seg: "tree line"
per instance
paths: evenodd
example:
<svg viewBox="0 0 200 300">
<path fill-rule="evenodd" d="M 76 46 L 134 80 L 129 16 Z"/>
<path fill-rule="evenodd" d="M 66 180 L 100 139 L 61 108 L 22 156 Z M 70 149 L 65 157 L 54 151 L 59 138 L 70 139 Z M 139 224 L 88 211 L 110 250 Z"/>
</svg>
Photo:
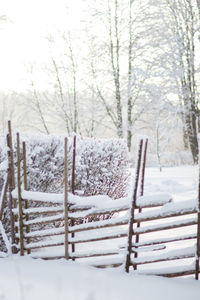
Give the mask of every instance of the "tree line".
<svg viewBox="0 0 200 300">
<path fill-rule="evenodd" d="M 191 150 L 194 163 L 198 160 L 198 145 L 197 136 L 200 124 L 199 115 L 199 58 L 198 54 L 200 43 L 200 0 L 162 0 L 158 2 L 154 0 L 85 0 L 85 15 L 81 29 L 76 31 L 66 28 L 53 35 L 49 34 L 47 38 L 49 45 L 49 64 L 43 67 L 43 71 L 48 79 L 49 89 L 41 91 L 34 80 L 35 66 L 29 66 L 28 70 L 30 81 L 29 89 L 20 100 L 20 107 L 24 107 L 25 115 L 21 115 L 19 119 L 27 120 L 27 107 L 33 118 L 29 119 L 26 124 L 49 134 L 56 126 L 66 130 L 69 135 L 73 132 L 82 135 L 95 136 L 99 134 L 106 136 L 112 135 L 126 139 L 129 150 L 131 149 L 136 132 L 146 133 L 153 132 L 158 153 L 161 144 L 167 145 L 177 132 L 177 127 L 181 134 L 183 148 Z"/>
</svg>

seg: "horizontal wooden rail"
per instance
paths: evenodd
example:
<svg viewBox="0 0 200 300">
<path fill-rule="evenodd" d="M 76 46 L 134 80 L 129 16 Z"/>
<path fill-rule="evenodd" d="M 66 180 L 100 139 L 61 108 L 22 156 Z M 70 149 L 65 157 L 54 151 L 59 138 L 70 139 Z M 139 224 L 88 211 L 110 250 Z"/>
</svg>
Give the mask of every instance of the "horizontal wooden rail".
<svg viewBox="0 0 200 300">
<path fill-rule="evenodd" d="M 87 238 L 86 236 L 86 238 L 82 238 L 81 240 L 81 238 L 77 239 L 78 238 L 73 239 L 69 239 L 69 243 L 71 244 L 74 243 L 72 244 L 85 243 L 91 242 L 102 241 L 112 239 L 116 239 L 124 237 L 127 237 L 127 231 L 123 233 L 117 233 L 109 234 L 102 236 L 91 237 Z"/>
<path fill-rule="evenodd" d="M 64 245 L 64 236 L 62 240 L 57 242 L 53 241 L 46 241 L 31 243 L 25 245 L 25 248 L 26 250 L 31 249 L 45 248 L 48 247 L 60 246 Z"/>
<path fill-rule="evenodd" d="M 144 222 L 157 220 L 164 219 L 171 217 L 177 217 L 186 215 L 191 214 L 197 213 L 197 207 L 190 207 L 180 210 L 178 208 L 173 210 L 163 210 L 162 212 L 162 209 L 154 211 L 144 213 L 140 213 L 136 215 L 134 221 L 137 222 Z"/>
<path fill-rule="evenodd" d="M 182 276 L 191 275 L 195 273 L 195 266 L 194 264 L 191 264 L 187 265 L 172 267 L 168 267 L 159 269 L 141 270 L 135 271 L 135 274 L 146 275 L 154 275 L 171 278 Z"/>
<path fill-rule="evenodd" d="M 179 228 L 186 226 L 196 225 L 197 223 L 197 218 L 196 216 L 194 217 L 189 219 L 176 221 L 157 225 L 153 225 L 137 228 L 134 229 L 134 233 L 137 234 L 142 234 L 154 232 L 164 230 L 168 230 L 172 229 Z"/>
<path fill-rule="evenodd" d="M 179 259 L 195 257 L 196 254 L 195 247 L 189 247 L 184 249 L 178 250 L 174 250 L 166 252 L 166 253 L 150 257 L 133 258 L 133 260 L 131 257 L 131 263 L 133 266 L 136 265 L 146 264 L 160 262 L 168 261 L 173 260 L 179 260 Z"/>
<path fill-rule="evenodd" d="M 33 220 L 24 221 L 24 225 L 26 226 L 35 225 L 45 224 L 57 221 L 61 221 L 64 220 L 64 216 L 63 213 L 55 216 L 42 217 L 33 219 Z"/>
<path fill-rule="evenodd" d="M 25 209 L 23 209 L 23 214 L 26 215 L 45 214 L 54 213 L 58 213 L 58 212 L 62 213 L 63 211 L 63 207 L 57 206 L 59 207 L 37 207 Z M 12 210 L 15 215 L 17 215 L 18 212 L 17 209 L 14 209 Z"/>
<path fill-rule="evenodd" d="M 81 231 L 97 229 L 102 228 L 109 228 L 109 227 L 125 225 L 128 223 L 128 218 L 126 217 L 122 217 L 118 218 L 112 218 L 107 220 L 103 220 L 86 223 L 74 226 L 69 228 L 69 231 L 70 233 L 75 232 L 81 232 Z"/>
<path fill-rule="evenodd" d="M 25 238 L 35 238 L 55 236 L 57 235 L 64 234 L 65 229 L 63 228 L 65 227 L 60 227 L 56 228 L 46 229 L 36 230 L 29 233 L 25 233 Z"/>
<path fill-rule="evenodd" d="M 148 246 L 157 245 L 164 243 L 169 243 L 173 242 L 189 240 L 194 239 L 198 236 L 197 235 L 196 233 L 192 234 L 191 234 L 179 236 L 174 237 L 166 238 L 157 239 L 144 242 L 136 243 L 134 244 L 133 242 L 133 246 L 136 247 Z"/>
<path fill-rule="evenodd" d="M 113 255 L 117 255 L 120 253 L 114 249 L 112 250 L 106 250 L 99 252 L 101 251 L 98 251 L 94 252 L 96 251 L 87 252 L 80 254 L 76 253 L 72 253 L 70 254 L 70 258 L 80 259 L 81 258 L 86 258 L 99 257 Z"/>
</svg>

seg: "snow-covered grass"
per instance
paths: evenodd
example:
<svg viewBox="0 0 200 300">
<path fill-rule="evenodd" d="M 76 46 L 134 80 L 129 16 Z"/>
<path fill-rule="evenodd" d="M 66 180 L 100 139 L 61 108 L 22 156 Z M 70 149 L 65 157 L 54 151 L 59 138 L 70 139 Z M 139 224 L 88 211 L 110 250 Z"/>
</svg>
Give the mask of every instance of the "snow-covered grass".
<svg viewBox="0 0 200 300">
<path fill-rule="evenodd" d="M 63 259 L 52 261 L 45 261 L 23 257 L 16 256 L 14 257 L 4 258 L 0 259 L 0 300 L 38 300 L 42 299 L 55 300 L 106 300 L 110 299 L 121 300 L 170 300 L 187 300 L 191 299 L 195 300 L 200 299 L 200 281 L 196 281 L 192 278 L 168 279 L 154 276 L 134 275 L 133 272 L 127 275 L 122 267 L 116 270 L 99 270 L 88 266 L 83 263 L 72 262 L 68 262 Z M 147 168 L 145 190 L 145 195 L 156 192 L 166 193 L 171 193 L 175 202 L 193 199 L 197 196 L 198 171 L 197 167 L 187 166 L 183 167 L 164 168 L 162 172 L 154 168 Z"/>
</svg>

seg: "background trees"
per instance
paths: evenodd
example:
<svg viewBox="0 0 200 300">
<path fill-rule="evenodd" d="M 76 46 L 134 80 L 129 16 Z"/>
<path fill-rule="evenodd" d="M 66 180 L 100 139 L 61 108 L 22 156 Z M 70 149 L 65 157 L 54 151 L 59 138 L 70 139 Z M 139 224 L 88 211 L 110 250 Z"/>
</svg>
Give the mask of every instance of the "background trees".
<svg viewBox="0 0 200 300">
<path fill-rule="evenodd" d="M 135 137 L 138 133 L 150 135 L 150 149 L 156 153 L 159 144 L 159 155 L 162 161 L 162 152 L 166 150 L 175 151 L 190 148 L 195 162 L 197 161 L 198 146 L 197 141 L 199 106 L 199 60 L 197 55 L 199 48 L 199 0 L 162 0 L 158 3 L 154 0 L 108 0 L 104 1 L 86 0 L 83 5 L 85 10 L 78 28 L 73 29 L 70 24 L 60 27 L 58 31 L 51 32 L 46 40 L 48 49 L 44 65 L 40 65 L 46 84 L 45 88 L 38 87 L 35 75 L 29 81 L 31 85 L 24 97 L 20 97 L 19 124 L 37 130 L 47 133 L 63 131 L 69 134 L 74 132 L 80 135 L 107 137 L 115 136 L 122 137 L 126 139 L 130 151 L 134 146 Z M 38 69 L 35 63 L 33 69 Z M 177 142 L 175 146 L 175 136 Z"/>
<path fill-rule="evenodd" d="M 197 137 L 199 117 L 199 95 L 197 79 L 199 75 L 198 73 L 199 63 L 197 53 L 198 55 L 197 35 L 199 26 L 198 17 L 198 8 L 195 1 L 190 0 L 176 1 L 167 0 L 168 15 L 170 18 L 170 22 L 168 21 L 172 34 L 173 39 L 171 45 L 171 51 L 173 51 L 172 62 L 172 70 L 174 71 L 177 88 L 177 94 L 179 98 L 180 113 L 181 113 L 183 124 L 185 144 L 188 142 L 191 150 L 194 162 L 197 162 L 198 156 L 198 144 Z"/>
</svg>

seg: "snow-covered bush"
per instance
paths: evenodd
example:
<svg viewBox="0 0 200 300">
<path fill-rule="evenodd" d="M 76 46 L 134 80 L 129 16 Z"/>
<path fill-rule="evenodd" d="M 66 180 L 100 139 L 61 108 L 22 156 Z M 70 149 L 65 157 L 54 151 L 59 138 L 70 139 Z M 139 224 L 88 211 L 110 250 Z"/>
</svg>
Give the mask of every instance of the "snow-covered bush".
<svg viewBox="0 0 200 300">
<path fill-rule="evenodd" d="M 75 186 L 76 190 L 82 190 L 84 195 L 106 194 L 115 199 L 125 195 L 128 182 L 128 152 L 125 141 L 116 139 L 101 140 L 97 140 L 86 138 L 77 138 L 76 164 L 75 177 Z M 27 155 L 28 188 L 33 191 L 50 192 L 63 192 L 64 158 L 64 136 L 23 134 L 20 136 L 21 142 L 26 141 Z M 2 186 L 4 176 L 8 165 L 4 163 L 7 158 L 7 149 L 5 140 L 5 136 L 1 136 L 0 155 L 0 165 L 1 169 L 0 176 L 0 189 Z M 70 137 L 68 144 L 68 162 L 69 190 L 71 187 L 72 159 L 72 140 Z M 13 135 L 14 153 L 14 159 L 16 163 L 16 139 Z M 21 159 L 22 157 L 22 148 L 21 150 Z"/>
<path fill-rule="evenodd" d="M 128 153 L 126 144 L 123 140 L 115 139 L 104 140 L 100 139 L 93 139 L 85 138 L 83 139 L 78 139 L 77 159 L 76 176 L 76 188 L 84 192 L 85 196 L 91 195 L 102 194 L 109 195 L 111 198 L 116 199 L 124 196 L 126 192 L 128 182 L 129 174 L 127 169 L 128 163 Z"/>
</svg>

